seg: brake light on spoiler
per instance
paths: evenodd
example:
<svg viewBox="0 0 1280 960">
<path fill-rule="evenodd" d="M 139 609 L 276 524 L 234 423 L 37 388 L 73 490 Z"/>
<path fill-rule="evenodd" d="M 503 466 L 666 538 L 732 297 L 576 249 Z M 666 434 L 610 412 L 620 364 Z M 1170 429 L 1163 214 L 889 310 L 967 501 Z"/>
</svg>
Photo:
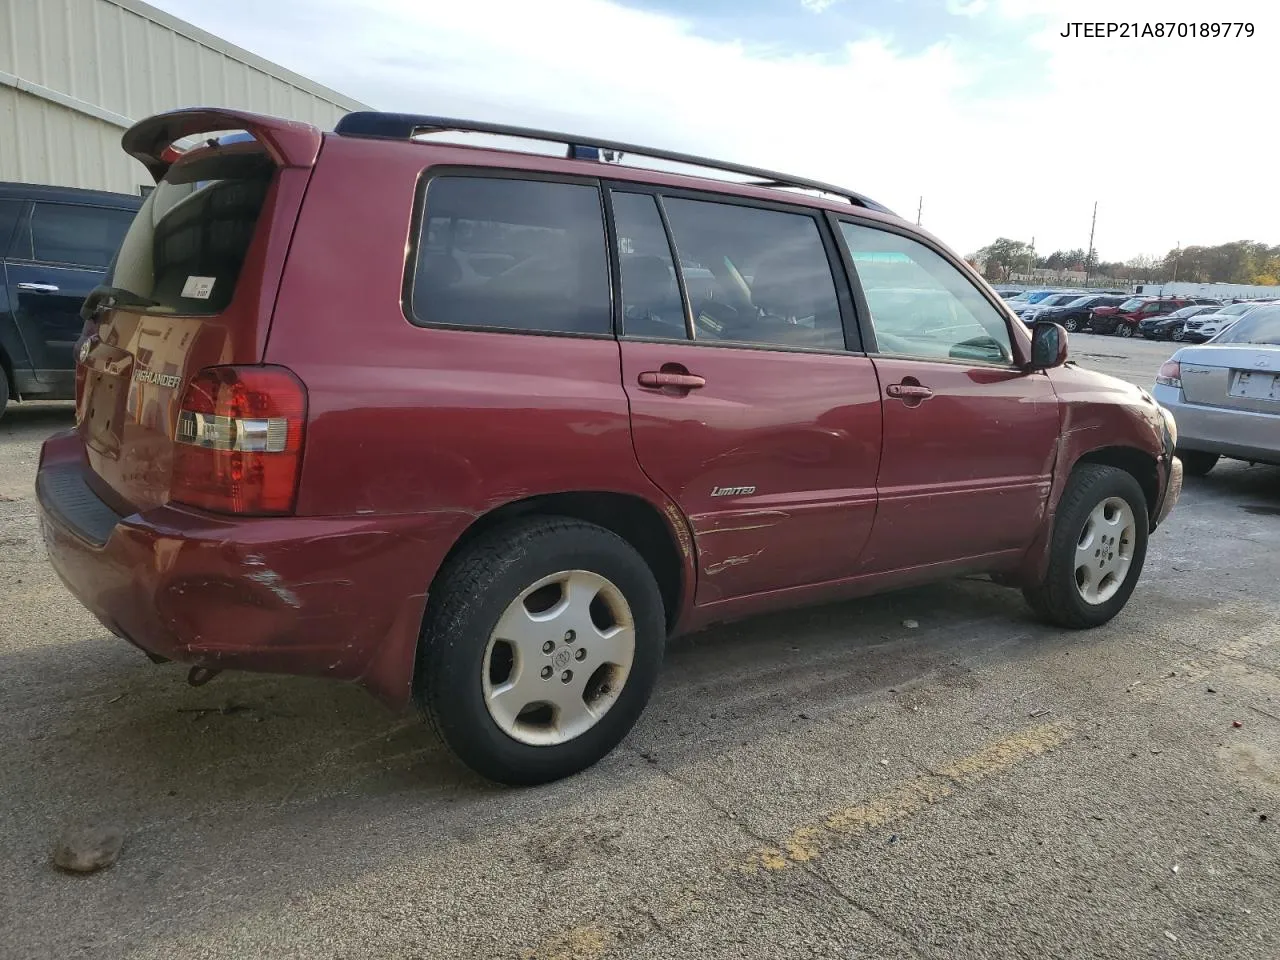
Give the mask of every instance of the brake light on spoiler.
<svg viewBox="0 0 1280 960">
<path fill-rule="evenodd" d="M 184 394 L 177 422 L 170 496 L 173 501 L 217 512 L 245 515 L 279 515 L 293 512 L 300 472 L 307 403 L 306 387 L 289 369 L 279 366 L 217 366 L 203 369 L 191 380 Z"/>
</svg>

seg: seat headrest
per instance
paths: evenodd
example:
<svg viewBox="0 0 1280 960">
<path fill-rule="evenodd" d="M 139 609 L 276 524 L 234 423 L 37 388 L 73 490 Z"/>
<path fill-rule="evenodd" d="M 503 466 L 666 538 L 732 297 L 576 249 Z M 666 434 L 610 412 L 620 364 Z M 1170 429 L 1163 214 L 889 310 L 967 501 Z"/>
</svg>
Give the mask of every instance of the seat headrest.
<svg viewBox="0 0 1280 960">
<path fill-rule="evenodd" d="M 825 257 L 810 244 L 806 243 L 802 246 L 782 247 L 767 254 L 757 263 L 751 284 L 752 304 L 766 313 L 782 315 L 803 315 L 813 310 L 816 305 L 831 299 L 832 283 Z"/>
<path fill-rule="evenodd" d="M 621 261 L 621 269 L 624 292 L 628 297 L 638 297 L 669 292 L 673 285 L 673 276 L 667 260 L 657 256 L 633 256 Z"/>
</svg>

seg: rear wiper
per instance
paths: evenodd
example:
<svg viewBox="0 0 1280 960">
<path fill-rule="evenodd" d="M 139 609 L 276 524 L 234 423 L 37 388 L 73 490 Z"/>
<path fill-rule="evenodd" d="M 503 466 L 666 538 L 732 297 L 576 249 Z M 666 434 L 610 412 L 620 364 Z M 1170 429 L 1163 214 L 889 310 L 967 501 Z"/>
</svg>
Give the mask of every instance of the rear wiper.
<svg viewBox="0 0 1280 960">
<path fill-rule="evenodd" d="M 158 306 L 159 302 L 139 295 L 123 288 L 100 284 L 90 291 L 81 307 L 79 315 L 86 322 L 92 319 L 103 309 L 116 306 L 147 307 Z"/>
</svg>

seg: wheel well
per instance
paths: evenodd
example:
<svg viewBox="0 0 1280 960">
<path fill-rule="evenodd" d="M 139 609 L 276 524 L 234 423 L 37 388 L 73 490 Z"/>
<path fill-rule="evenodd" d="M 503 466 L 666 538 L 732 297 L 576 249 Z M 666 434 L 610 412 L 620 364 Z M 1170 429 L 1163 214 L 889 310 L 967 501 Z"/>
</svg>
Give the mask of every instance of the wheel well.
<svg viewBox="0 0 1280 960">
<path fill-rule="evenodd" d="M 1146 501 L 1149 516 L 1153 515 L 1158 506 L 1159 488 L 1159 477 L 1155 457 L 1141 450 L 1130 447 L 1110 447 L 1092 451 L 1080 457 L 1077 463 L 1093 463 L 1115 467 L 1133 475 L 1142 488 Z"/>
<path fill-rule="evenodd" d="M 9 386 L 10 400 L 19 400 L 13 370 L 12 363 L 4 348 L 0 345 L 0 369 L 7 379 Z"/>
<path fill-rule="evenodd" d="M 478 537 L 514 519 L 540 515 L 569 517 L 598 525 L 613 532 L 628 542 L 643 558 L 655 576 L 663 599 L 668 629 L 673 628 L 680 609 L 683 595 L 683 564 L 667 520 L 655 506 L 642 498 L 624 494 L 601 492 L 573 492 L 536 496 L 507 504 L 493 510 L 474 521 L 451 548 L 445 563 Z"/>
</svg>

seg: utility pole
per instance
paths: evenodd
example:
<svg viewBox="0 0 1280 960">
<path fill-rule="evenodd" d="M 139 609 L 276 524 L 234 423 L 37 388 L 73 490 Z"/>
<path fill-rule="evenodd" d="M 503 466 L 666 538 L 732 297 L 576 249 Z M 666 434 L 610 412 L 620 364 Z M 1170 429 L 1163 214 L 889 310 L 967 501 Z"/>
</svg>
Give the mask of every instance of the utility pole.
<svg viewBox="0 0 1280 960">
<path fill-rule="evenodd" d="M 921 217 L 923 202 L 923 198 L 922 195 L 919 199 L 916 224 L 919 227 L 921 223 Z"/>
<path fill-rule="evenodd" d="M 1086 273 L 1085 286 L 1089 287 L 1089 282 L 1094 250 L 1094 240 L 1096 224 L 1097 201 L 1095 201 L 1092 218 L 1089 244 L 1086 256 Z"/>
<path fill-rule="evenodd" d="M 1176 242 L 1176 251 L 1172 282 L 1176 283 L 1179 264 L 1180 262 L 1180 240 Z"/>
</svg>

